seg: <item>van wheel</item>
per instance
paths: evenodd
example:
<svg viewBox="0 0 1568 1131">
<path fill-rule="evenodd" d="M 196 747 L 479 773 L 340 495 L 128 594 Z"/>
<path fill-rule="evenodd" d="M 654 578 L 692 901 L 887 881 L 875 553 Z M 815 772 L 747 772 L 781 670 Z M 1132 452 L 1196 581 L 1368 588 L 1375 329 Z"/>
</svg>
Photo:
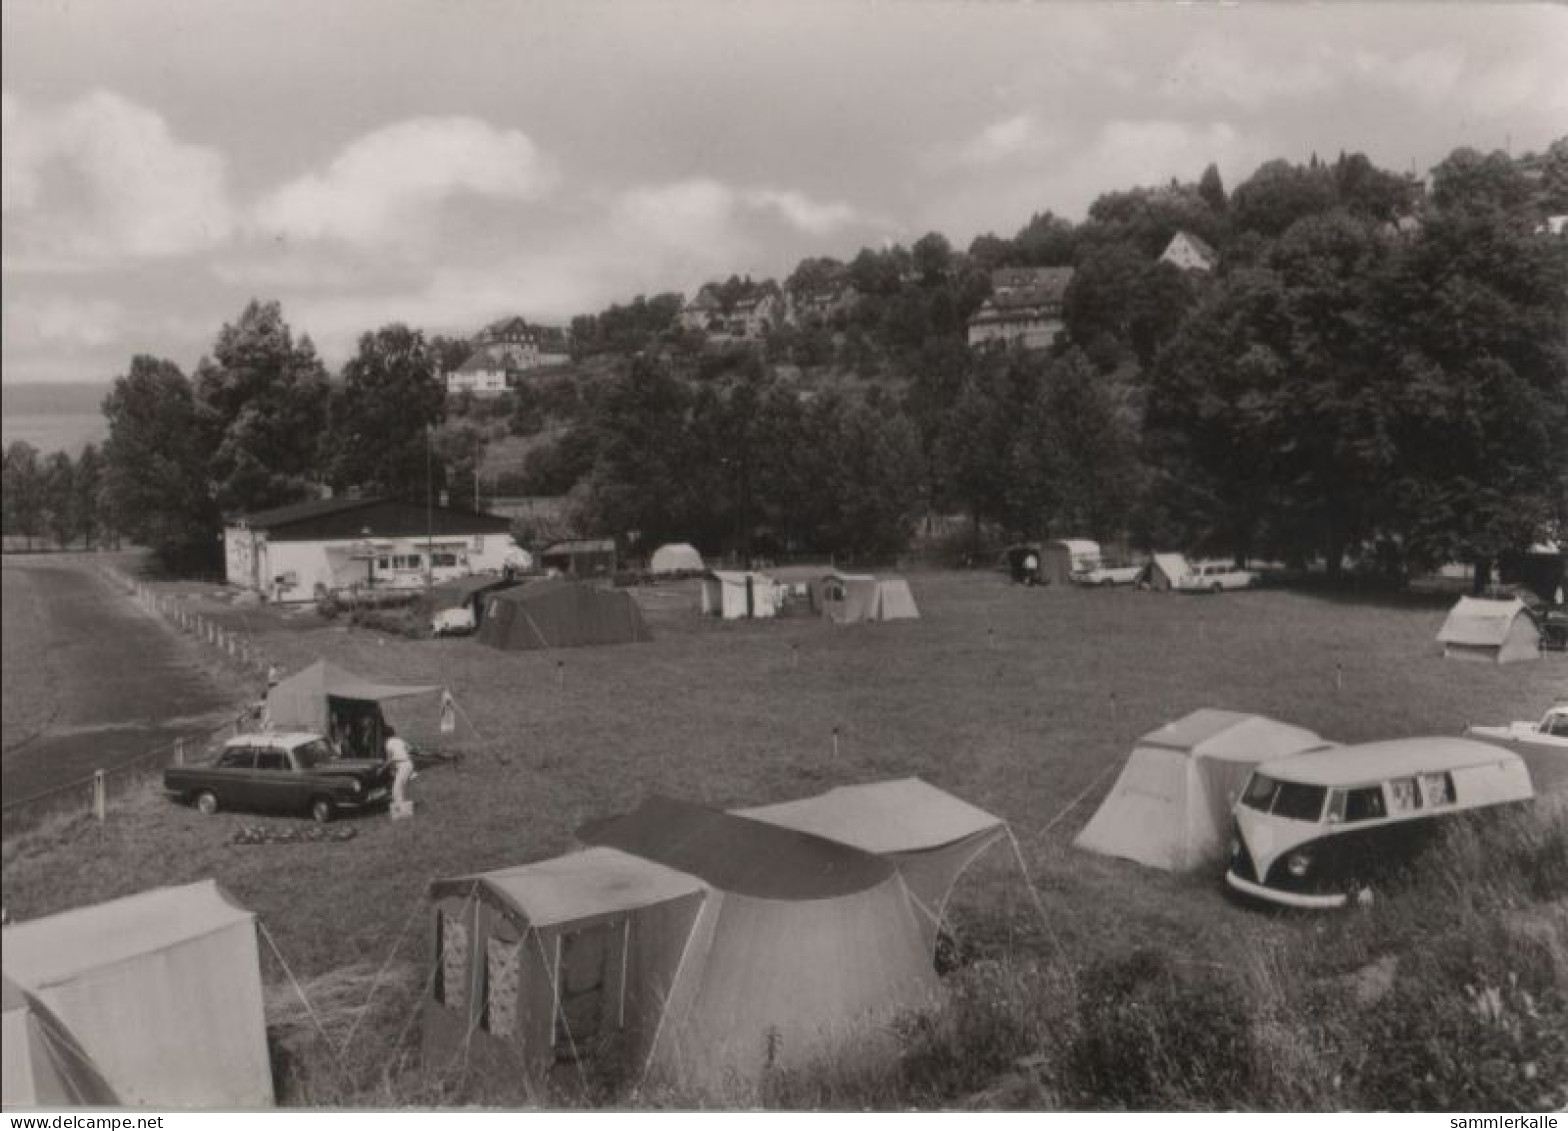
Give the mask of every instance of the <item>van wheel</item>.
<svg viewBox="0 0 1568 1131">
<path fill-rule="evenodd" d="M 311 804 L 311 817 L 318 824 L 325 824 L 331 821 L 334 815 L 334 806 L 329 798 L 319 797 L 313 800 Z"/>
<path fill-rule="evenodd" d="M 195 808 L 204 815 L 211 815 L 217 812 L 219 808 L 218 799 L 212 791 L 202 791 L 196 795 L 194 802 Z"/>
</svg>

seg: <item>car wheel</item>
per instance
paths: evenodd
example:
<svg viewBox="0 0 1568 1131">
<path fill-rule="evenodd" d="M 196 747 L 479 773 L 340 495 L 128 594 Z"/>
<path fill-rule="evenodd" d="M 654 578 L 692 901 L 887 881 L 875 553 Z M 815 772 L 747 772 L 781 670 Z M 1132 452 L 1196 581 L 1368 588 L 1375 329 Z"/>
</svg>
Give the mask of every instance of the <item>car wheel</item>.
<svg viewBox="0 0 1568 1131">
<path fill-rule="evenodd" d="M 212 791 L 203 791 L 195 797 L 195 808 L 204 815 L 214 815 L 219 809 L 218 799 Z"/>
<path fill-rule="evenodd" d="M 311 802 L 311 815 L 314 821 L 319 824 L 325 824 L 331 821 L 334 815 L 334 806 L 330 799 L 319 797 Z"/>
</svg>

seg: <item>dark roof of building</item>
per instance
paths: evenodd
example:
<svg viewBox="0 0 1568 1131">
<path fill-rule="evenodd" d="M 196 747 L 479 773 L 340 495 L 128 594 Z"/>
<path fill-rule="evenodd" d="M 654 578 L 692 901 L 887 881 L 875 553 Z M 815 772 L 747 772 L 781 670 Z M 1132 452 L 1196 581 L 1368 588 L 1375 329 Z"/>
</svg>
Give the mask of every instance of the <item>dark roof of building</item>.
<svg viewBox="0 0 1568 1131">
<path fill-rule="evenodd" d="M 374 538 L 418 536 L 428 533 L 443 537 L 510 532 L 510 520 L 500 516 L 377 497 L 343 498 L 309 500 L 232 519 L 232 524 L 266 532 L 273 541 L 345 540 L 362 537 L 367 529 Z"/>
<path fill-rule="evenodd" d="M 762 899 L 811 900 L 832 898 L 864 891 L 886 881 L 895 872 L 892 864 L 875 855 L 822 837 L 674 799 L 654 796 L 627 815 L 587 824 L 576 835 L 585 844 L 612 847 L 699 878 L 719 890 Z"/>
<path fill-rule="evenodd" d="M 996 292 L 1024 289 L 1040 289 L 1064 291 L 1074 274 L 1074 267 L 1008 267 L 995 269 L 991 275 L 992 289 Z"/>
</svg>

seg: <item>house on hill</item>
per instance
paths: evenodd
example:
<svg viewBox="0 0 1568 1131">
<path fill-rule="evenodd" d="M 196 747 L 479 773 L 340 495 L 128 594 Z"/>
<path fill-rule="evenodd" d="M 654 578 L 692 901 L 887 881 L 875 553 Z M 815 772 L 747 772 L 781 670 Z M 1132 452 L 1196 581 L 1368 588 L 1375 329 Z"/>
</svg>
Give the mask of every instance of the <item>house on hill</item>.
<svg viewBox="0 0 1568 1131">
<path fill-rule="evenodd" d="M 277 602 L 313 601 L 319 592 L 413 590 L 422 588 L 428 579 L 438 582 L 474 573 L 498 572 L 521 557 L 506 518 L 495 515 L 373 497 L 312 500 L 230 519 L 224 531 L 226 581 Z"/>
<path fill-rule="evenodd" d="M 1160 257 L 1160 261 L 1170 263 L 1183 271 L 1209 273 L 1217 267 L 1218 256 L 1214 249 L 1198 236 L 1186 231 L 1177 231 Z"/>
<path fill-rule="evenodd" d="M 512 317 L 489 324 L 471 339 L 473 348 L 467 359 L 456 369 L 444 375 L 448 393 L 465 391 L 477 396 L 497 396 L 520 384 L 526 372 L 546 366 L 562 364 L 570 360 L 569 345 L 565 332 L 555 327 L 534 326 L 521 317 Z"/>
<path fill-rule="evenodd" d="M 1065 293 L 1074 275 L 1072 267 L 1049 267 L 1045 268 L 1001 268 L 992 273 L 992 294 L 968 321 L 968 344 L 973 348 L 1018 344 L 1027 349 L 1043 349 L 1051 347 L 1065 327 L 1063 312 Z"/>
<path fill-rule="evenodd" d="M 786 293 L 784 319 L 788 324 L 798 326 L 824 325 L 853 310 L 859 299 L 859 292 L 845 277 L 811 286 L 799 288 Z"/>
<path fill-rule="evenodd" d="M 760 283 L 747 282 L 741 284 L 705 284 L 680 312 L 679 321 L 684 330 L 704 333 L 711 342 L 761 341 L 786 314 L 785 298 L 776 283 L 770 280 Z"/>
</svg>

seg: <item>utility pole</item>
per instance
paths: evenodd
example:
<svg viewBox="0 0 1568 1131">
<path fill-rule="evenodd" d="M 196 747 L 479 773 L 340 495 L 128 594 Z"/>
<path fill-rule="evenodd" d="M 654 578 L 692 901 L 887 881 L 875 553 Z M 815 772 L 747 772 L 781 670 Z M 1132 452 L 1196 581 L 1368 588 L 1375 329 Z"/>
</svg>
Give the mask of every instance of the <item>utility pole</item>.
<svg viewBox="0 0 1568 1131">
<path fill-rule="evenodd" d="M 427 424 L 426 433 L 427 445 L 427 542 L 425 560 L 425 578 L 427 591 L 433 586 L 433 430 L 431 425 Z"/>
</svg>

